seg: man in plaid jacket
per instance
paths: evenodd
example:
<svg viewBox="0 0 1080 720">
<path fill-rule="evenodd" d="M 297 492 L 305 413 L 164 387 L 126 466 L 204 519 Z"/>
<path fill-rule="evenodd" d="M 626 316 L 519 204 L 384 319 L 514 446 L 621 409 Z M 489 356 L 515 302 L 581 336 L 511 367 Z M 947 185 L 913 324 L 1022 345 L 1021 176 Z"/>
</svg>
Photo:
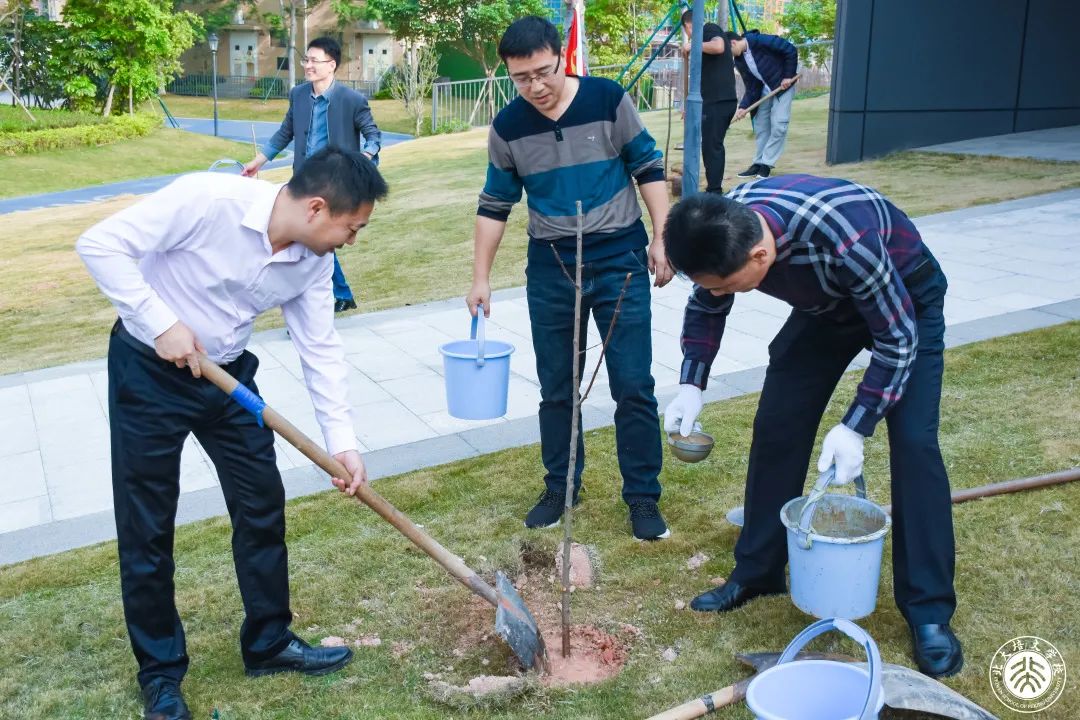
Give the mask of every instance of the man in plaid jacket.
<svg viewBox="0 0 1080 720">
<path fill-rule="evenodd" d="M 794 310 L 769 347 L 770 360 L 755 419 L 745 492 L 745 523 L 735 548 L 736 565 L 727 584 L 696 597 L 690 606 L 695 610 L 724 612 L 740 606 L 757 596 L 785 592 L 786 538 L 779 511 L 787 501 L 801 494 L 819 422 L 841 376 L 861 349 L 870 348 L 871 360 L 844 417 L 825 435 L 817 471 L 835 470 L 835 484 L 849 483 L 862 473 L 864 440 L 884 418 L 889 433 L 894 528 L 893 545 L 895 599 L 912 630 L 915 659 L 920 669 L 933 677 L 958 673 L 963 661 L 961 645 L 948 625 L 957 604 L 953 585 L 955 556 L 949 483 L 937 440 L 943 363 L 946 278 L 908 217 L 874 190 L 849 181 L 790 174 L 745 184 L 722 197 L 703 193 L 682 202 L 671 211 L 664 234 L 669 262 L 696 283 L 683 317 L 681 391 L 665 412 L 665 430 L 690 434 L 736 293 L 757 289 L 791 304 Z"/>
</svg>

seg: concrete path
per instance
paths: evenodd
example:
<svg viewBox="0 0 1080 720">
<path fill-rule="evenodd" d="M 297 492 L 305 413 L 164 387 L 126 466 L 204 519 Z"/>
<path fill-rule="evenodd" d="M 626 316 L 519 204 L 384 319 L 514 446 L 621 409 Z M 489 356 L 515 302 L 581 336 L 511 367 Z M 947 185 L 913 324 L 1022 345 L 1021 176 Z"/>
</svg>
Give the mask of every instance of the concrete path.
<svg viewBox="0 0 1080 720">
<path fill-rule="evenodd" d="M 913 150 L 954 154 L 984 155 L 1017 158 L 1032 158 L 1040 160 L 1080 162 L 1080 125 L 1000 135 L 921 147 Z"/>
<path fill-rule="evenodd" d="M 486 423 L 455 420 L 446 411 L 439 343 L 468 336 L 467 316 L 461 298 L 342 319 L 338 324 L 347 347 L 355 425 L 372 478 L 380 477 L 539 441 L 536 416 L 539 393 L 523 288 L 495 293 L 488 336 L 515 344 L 507 416 Z M 0 377 L 0 565 L 113 538 L 105 362 L 100 360 Z M 921 218 L 917 224 L 950 279 L 945 311 L 949 346 L 1080 319 L 1080 190 L 1074 190 Z M 767 345 L 788 314 L 788 306 L 763 294 L 751 293 L 737 298 L 705 398 L 712 401 L 759 390 L 767 360 Z M 322 440 L 302 378 L 298 358 L 283 330 L 257 333 L 250 348 L 262 359 L 258 382 L 265 399 L 310 436 Z M 653 294 L 653 371 L 662 408 L 677 388 L 681 352 L 678 338 L 689 284 L 678 280 Z M 182 459 L 180 523 L 225 513 L 214 470 L 198 444 L 190 438 Z M 289 497 L 327 489 L 327 481 L 302 455 L 279 441 L 278 460 Z M 611 425 L 613 410 L 603 371 L 583 414 L 587 428 Z M 593 327 L 588 346 L 600 342 Z"/>
<path fill-rule="evenodd" d="M 173 174 L 117 182 L 63 191 L 11 198 L 0 199 L 0 214 L 51 207 L 97 202 L 121 195 L 150 193 L 162 188 L 180 175 Z M 278 128 L 279 123 L 265 122 L 219 120 L 219 137 L 251 144 L 251 125 L 256 127 L 256 138 L 263 147 Z M 176 118 L 183 130 L 213 136 L 213 119 Z M 267 165 L 265 170 L 292 165 L 291 143 L 283 154 Z M 383 132 L 383 147 L 413 139 L 411 135 Z M 233 171 L 224 167 L 222 171 Z"/>
</svg>

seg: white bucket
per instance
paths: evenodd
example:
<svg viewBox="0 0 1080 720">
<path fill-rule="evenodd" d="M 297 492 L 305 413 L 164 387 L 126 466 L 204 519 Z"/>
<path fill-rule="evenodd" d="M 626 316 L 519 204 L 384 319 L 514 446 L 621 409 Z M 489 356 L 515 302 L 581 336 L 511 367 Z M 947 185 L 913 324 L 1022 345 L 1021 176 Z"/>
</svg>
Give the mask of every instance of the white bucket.
<svg viewBox="0 0 1080 720">
<path fill-rule="evenodd" d="M 865 498 L 865 487 L 860 476 L 855 486 L 861 498 L 824 493 L 835 469 L 831 468 L 820 476 L 809 497 L 794 498 L 781 508 L 781 521 L 787 529 L 787 541 L 792 601 L 798 608 L 815 617 L 857 619 L 869 615 L 876 608 L 884 541 L 892 520 L 879 506 Z"/>
<path fill-rule="evenodd" d="M 884 704 L 881 657 L 873 639 L 861 628 L 846 619 L 832 618 L 816 622 L 805 629 L 790 643 L 775 665 L 753 678 L 747 689 L 746 702 L 758 720 L 876 720 Z M 867 653 L 867 666 L 828 660 L 795 660 L 797 653 L 815 637 L 832 630 L 843 632 L 861 645 Z"/>
</svg>

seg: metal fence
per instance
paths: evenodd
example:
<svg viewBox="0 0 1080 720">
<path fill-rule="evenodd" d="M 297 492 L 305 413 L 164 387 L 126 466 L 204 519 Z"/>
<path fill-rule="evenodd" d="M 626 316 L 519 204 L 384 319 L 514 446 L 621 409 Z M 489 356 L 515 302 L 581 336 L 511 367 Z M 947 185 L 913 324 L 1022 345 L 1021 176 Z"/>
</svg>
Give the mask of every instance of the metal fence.
<svg viewBox="0 0 1080 720">
<path fill-rule="evenodd" d="M 251 76 L 217 75 L 217 90 L 219 98 L 247 98 L 263 100 L 270 99 L 287 99 L 289 94 L 288 78 L 280 76 Z M 213 96 L 213 76 L 209 74 L 190 74 L 178 78 L 167 85 L 166 91 L 171 94 L 190 96 Z M 359 81 L 338 79 L 334 81 L 353 88 L 368 97 L 378 92 L 381 81 Z"/>
<path fill-rule="evenodd" d="M 517 96 L 517 91 L 511 80 L 505 76 L 473 80 L 437 82 L 432 85 L 432 100 L 431 127 L 433 133 L 470 127 L 480 127 L 490 124 L 496 114 Z"/>
<path fill-rule="evenodd" d="M 435 83 L 432 88 L 431 132 L 440 132 L 488 125 L 499 111 L 518 95 L 512 82 L 505 75 L 493 78 Z M 663 109 L 671 106 L 678 109 L 683 107 L 684 84 L 681 58 L 673 56 L 655 59 L 630 91 L 640 111 Z M 798 88 L 804 90 L 829 88 L 831 84 L 831 61 L 819 67 L 800 66 Z M 619 78 L 623 65 L 589 67 L 590 75 L 628 82 L 636 75 L 639 68 L 632 68 Z M 736 92 L 741 97 L 745 89 L 740 75 L 736 73 Z"/>
</svg>

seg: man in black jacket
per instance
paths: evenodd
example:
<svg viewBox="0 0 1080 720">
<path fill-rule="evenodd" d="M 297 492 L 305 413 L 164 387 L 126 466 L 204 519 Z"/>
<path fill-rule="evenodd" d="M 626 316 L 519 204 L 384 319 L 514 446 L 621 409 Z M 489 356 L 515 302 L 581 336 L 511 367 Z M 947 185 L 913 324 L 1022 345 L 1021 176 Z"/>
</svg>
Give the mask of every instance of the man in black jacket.
<svg viewBox="0 0 1080 720">
<path fill-rule="evenodd" d="M 726 158 L 724 143 L 726 134 L 736 110 L 737 98 L 732 55 L 728 48 L 723 29 L 715 23 L 705 23 L 703 27 L 701 77 L 702 113 L 701 147 L 707 183 L 706 191 L 720 194 L 724 192 L 722 187 Z M 683 44 L 683 53 L 689 56 L 692 33 L 692 11 L 688 10 L 682 15 L 682 24 L 688 40 Z"/>
<path fill-rule="evenodd" d="M 798 62 L 798 52 L 793 44 L 781 37 L 752 30 L 741 36 L 730 32 L 727 37 L 734 63 L 742 78 L 746 89 L 734 117 L 736 121 L 747 115 L 747 108 L 762 97 L 777 89 L 782 92 L 759 105 L 753 116 L 756 145 L 755 157 L 750 167 L 739 173 L 738 177 L 767 178 L 784 150 L 794 94 L 789 89 L 795 81 Z"/>
<path fill-rule="evenodd" d="M 303 60 L 306 82 L 298 85 L 290 92 L 289 109 L 279 129 L 271 139 L 264 153 L 260 151 L 254 160 L 245 165 L 243 175 L 254 176 L 262 165 L 273 158 L 295 139 L 293 169 L 295 173 L 308 157 L 329 144 L 343 150 L 360 151 L 377 165 L 381 141 L 381 133 L 374 120 L 367 99 L 354 89 L 334 82 L 334 74 L 341 60 L 341 49 L 338 41 L 328 37 L 319 37 L 310 42 Z M 335 254 L 333 279 L 333 292 L 335 299 L 335 313 L 358 307 Z"/>
</svg>

